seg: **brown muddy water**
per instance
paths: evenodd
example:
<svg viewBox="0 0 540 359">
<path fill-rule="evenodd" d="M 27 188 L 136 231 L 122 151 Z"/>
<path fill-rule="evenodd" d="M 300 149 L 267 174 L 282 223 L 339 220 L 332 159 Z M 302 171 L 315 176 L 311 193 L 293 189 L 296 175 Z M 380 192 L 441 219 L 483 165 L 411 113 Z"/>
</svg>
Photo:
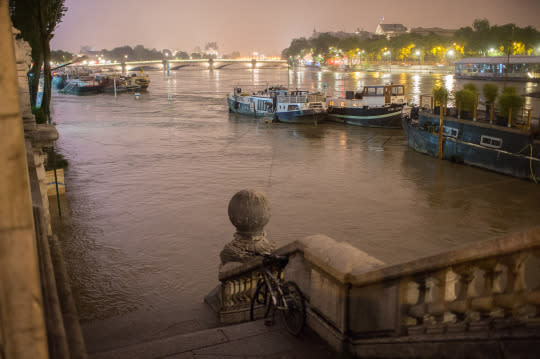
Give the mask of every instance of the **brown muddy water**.
<svg viewBox="0 0 540 359">
<path fill-rule="evenodd" d="M 268 124 L 263 121 L 228 113 L 225 97 L 234 85 L 259 85 L 287 83 L 287 69 L 225 69 L 212 71 L 187 69 L 172 73 L 168 79 L 161 73 L 152 73 L 149 91 L 137 100 L 130 94 L 80 97 L 58 94 L 53 99 L 54 118 L 60 133 L 59 149 L 71 163 L 65 177 L 72 237 L 63 238 L 63 245 L 83 321 L 92 321 L 151 313 L 162 314 L 172 310 L 193 308 L 218 282 L 219 252 L 232 237 L 234 230 L 227 217 L 228 200 L 240 189 L 251 188 L 266 192 L 272 206 L 272 217 L 266 228 L 269 237 L 280 246 L 310 234 L 323 233 L 339 241 L 346 241 L 389 264 L 399 263 L 540 224 L 540 185 L 449 162 L 441 162 L 408 149 L 402 130 L 369 129 L 330 123 L 315 125 Z M 438 81 L 451 89 L 457 85 L 451 76 L 437 75 L 340 73 L 306 71 L 291 75 L 291 87 L 322 89 L 327 84 L 329 94 L 369 84 L 404 83 L 408 94 L 417 102 L 419 93 L 428 93 Z M 527 91 L 538 91 L 537 85 L 528 83 Z"/>
</svg>

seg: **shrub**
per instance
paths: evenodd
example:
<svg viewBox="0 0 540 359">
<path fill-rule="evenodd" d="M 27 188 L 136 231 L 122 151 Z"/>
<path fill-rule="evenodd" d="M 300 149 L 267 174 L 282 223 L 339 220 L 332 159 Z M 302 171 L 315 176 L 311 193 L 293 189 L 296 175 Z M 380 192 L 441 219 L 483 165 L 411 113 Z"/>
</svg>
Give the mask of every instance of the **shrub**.
<svg viewBox="0 0 540 359">
<path fill-rule="evenodd" d="M 458 104 L 461 110 L 469 112 L 473 112 L 476 101 L 476 93 L 469 89 L 463 88 L 465 89 L 459 90 L 461 91 L 456 91 L 455 96 L 456 104 Z"/>
<path fill-rule="evenodd" d="M 505 95 L 517 95 L 517 92 L 515 87 L 504 87 L 502 90 L 502 94 Z"/>
<path fill-rule="evenodd" d="M 514 118 L 521 109 L 524 103 L 524 98 L 516 94 L 515 88 L 511 87 L 503 89 L 503 93 L 499 97 L 498 105 L 499 105 L 500 114 L 505 117 L 508 117 L 510 108 L 512 109 L 512 118 Z"/>
<path fill-rule="evenodd" d="M 440 86 L 433 88 L 433 95 L 435 103 L 439 103 L 440 105 L 445 104 L 447 103 L 448 97 L 448 91 L 445 87 L 441 86 Z"/>
<path fill-rule="evenodd" d="M 463 89 L 468 90 L 469 90 L 475 94 L 479 93 L 478 92 L 475 84 L 471 83 L 468 83 L 463 86 Z"/>
<path fill-rule="evenodd" d="M 496 84 L 492 83 L 486 83 L 483 87 L 483 94 L 485 98 L 487 103 L 493 104 L 495 101 L 497 97 L 498 93 L 498 87 Z"/>
</svg>

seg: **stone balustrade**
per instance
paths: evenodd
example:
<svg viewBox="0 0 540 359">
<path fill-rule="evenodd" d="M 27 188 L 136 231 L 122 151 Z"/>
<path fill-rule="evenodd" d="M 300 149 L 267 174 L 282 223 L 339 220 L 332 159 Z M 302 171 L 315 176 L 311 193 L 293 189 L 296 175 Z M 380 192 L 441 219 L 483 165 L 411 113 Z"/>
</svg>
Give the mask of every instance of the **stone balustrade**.
<svg viewBox="0 0 540 359">
<path fill-rule="evenodd" d="M 359 357 L 376 358 L 534 358 L 540 351 L 540 227 L 501 238 L 476 243 L 467 247 L 397 265 L 388 266 L 349 244 L 336 241 L 324 235 L 315 235 L 298 240 L 276 250 L 276 253 L 289 255 L 290 261 L 284 272 L 284 279 L 296 282 L 306 298 L 308 306 L 308 325 L 336 349 L 352 353 Z M 250 299 L 255 289 L 261 260 L 257 258 L 240 263 L 230 263 L 222 267 L 220 272 L 219 315 L 222 324 L 235 323 L 249 320 Z"/>
</svg>

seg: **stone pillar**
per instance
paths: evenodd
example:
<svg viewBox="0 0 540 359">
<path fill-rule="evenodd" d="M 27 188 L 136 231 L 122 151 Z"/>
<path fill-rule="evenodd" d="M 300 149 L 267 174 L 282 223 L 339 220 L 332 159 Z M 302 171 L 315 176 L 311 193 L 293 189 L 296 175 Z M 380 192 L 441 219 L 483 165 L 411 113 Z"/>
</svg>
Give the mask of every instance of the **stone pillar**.
<svg viewBox="0 0 540 359">
<path fill-rule="evenodd" d="M 28 170 L 22 119 L 19 99 L 16 67 L 12 37 L 12 32 L 7 0 L 0 0 L 0 51 L 2 58 L 0 65 L 0 165 L 2 171 L 2 179 L 0 185 L 0 358 L 37 359 L 48 358 L 47 340 L 44 322 L 43 302 L 40 284 Z"/>
<path fill-rule="evenodd" d="M 16 65 L 20 109 L 23 120 L 25 132 L 34 130 L 36 125 L 34 117 L 32 113 L 29 92 L 28 77 L 27 75 L 31 65 L 31 48 L 29 44 L 21 38 L 17 39 L 21 32 L 12 26 L 12 30 L 14 41 L 14 45 Z"/>
<path fill-rule="evenodd" d="M 271 216 L 269 203 L 266 197 L 263 193 L 253 190 L 243 190 L 236 193 L 229 202 L 228 211 L 229 218 L 231 222 L 237 229 L 233 239 L 230 243 L 226 244 L 220 255 L 222 265 L 231 262 L 245 262 L 253 258 L 255 253 L 269 253 L 275 249 L 274 243 L 267 239 L 264 227 L 268 222 Z"/>
</svg>

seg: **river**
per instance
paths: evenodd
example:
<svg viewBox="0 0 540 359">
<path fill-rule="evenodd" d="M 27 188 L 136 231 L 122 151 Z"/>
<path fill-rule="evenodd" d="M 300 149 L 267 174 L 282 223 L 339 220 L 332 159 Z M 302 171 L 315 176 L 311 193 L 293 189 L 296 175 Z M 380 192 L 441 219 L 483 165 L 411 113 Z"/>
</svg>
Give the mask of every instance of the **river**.
<svg viewBox="0 0 540 359">
<path fill-rule="evenodd" d="M 288 77 L 288 71 L 281 69 L 224 69 L 214 71 L 189 69 L 172 72 L 168 79 L 162 72 L 152 72 L 150 89 L 137 100 L 132 94 L 78 97 L 56 94 L 53 98 L 53 116 L 60 134 L 58 149 L 70 162 L 66 175 L 69 225 L 73 234 L 62 241 L 82 320 L 88 322 L 147 313 L 163 313 L 176 308 L 190 309 L 218 284 L 219 251 L 233 238 L 234 229 L 227 216 L 228 201 L 240 189 L 251 188 L 266 192 L 272 207 L 272 217 L 266 228 L 269 237 L 279 246 L 311 234 L 323 233 L 339 241 L 345 241 L 389 264 L 402 262 L 538 225 L 540 216 L 540 186 L 529 182 L 429 157 L 408 149 L 402 130 L 369 129 L 330 123 L 316 125 L 298 125 L 271 123 L 228 113 L 225 96 L 237 83 L 242 86 L 291 83 L 292 87 L 322 90 L 326 83 L 329 93 L 362 88 L 364 84 L 402 83 L 411 97 L 417 100 L 420 93 L 429 93 L 434 84 L 440 83 L 452 90 L 456 85 L 451 75 L 378 74 L 301 71 Z"/>
</svg>

